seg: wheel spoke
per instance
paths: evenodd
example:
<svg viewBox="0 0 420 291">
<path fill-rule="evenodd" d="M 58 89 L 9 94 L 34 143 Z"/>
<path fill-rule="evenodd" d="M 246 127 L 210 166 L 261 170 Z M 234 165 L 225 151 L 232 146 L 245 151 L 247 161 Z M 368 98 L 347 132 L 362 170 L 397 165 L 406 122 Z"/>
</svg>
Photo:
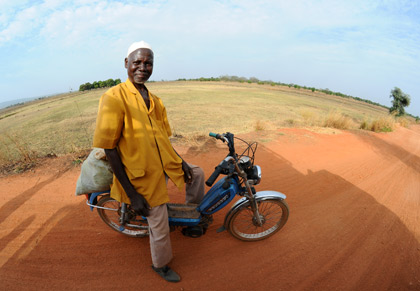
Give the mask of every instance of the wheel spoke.
<svg viewBox="0 0 420 291">
<path fill-rule="evenodd" d="M 258 202 L 259 210 L 262 221 L 262 225 L 258 226 L 253 212 L 249 206 L 242 208 L 235 214 L 233 216 L 229 223 L 229 231 L 236 237 L 242 240 L 260 240 L 272 235 L 282 227 L 287 220 L 288 214 L 288 209 L 286 204 L 278 200 L 264 200 Z"/>
<path fill-rule="evenodd" d="M 98 202 L 98 206 L 102 206 L 108 208 L 118 210 L 114 211 L 103 209 L 98 209 L 98 212 L 103 221 L 114 230 L 129 236 L 137 237 L 141 237 L 148 236 L 148 225 L 147 221 L 142 219 L 138 219 L 134 213 L 130 213 L 130 209 L 128 213 L 129 220 L 121 231 L 120 214 L 121 216 L 120 207 L 120 203 L 106 195 L 101 198 Z"/>
</svg>

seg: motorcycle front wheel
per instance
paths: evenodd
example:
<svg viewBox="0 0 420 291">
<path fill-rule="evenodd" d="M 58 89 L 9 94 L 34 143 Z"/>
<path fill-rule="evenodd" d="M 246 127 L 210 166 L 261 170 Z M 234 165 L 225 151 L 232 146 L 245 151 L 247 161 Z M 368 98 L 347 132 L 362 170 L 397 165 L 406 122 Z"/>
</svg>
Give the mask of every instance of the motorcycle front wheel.
<svg viewBox="0 0 420 291">
<path fill-rule="evenodd" d="M 235 237 L 244 241 L 258 241 L 270 237 L 281 229 L 288 220 L 289 210 L 287 203 L 283 200 L 273 199 L 266 199 L 257 201 L 260 218 L 262 222 L 262 226 L 258 225 L 257 220 L 253 212 L 249 203 L 236 210 L 233 214 L 228 224 L 228 231 Z"/>
<path fill-rule="evenodd" d="M 149 234 L 149 229 L 147 220 L 143 220 L 141 216 L 137 216 L 135 212 L 128 206 L 127 208 L 128 214 L 128 220 L 122 228 L 120 221 L 121 213 L 121 203 L 115 200 L 108 194 L 101 197 L 96 206 L 105 207 L 103 208 L 97 208 L 98 213 L 102 220 L 110 227 L 114 230 L 125 235 L 132 237 L 147 237 Z"/>
</svg>

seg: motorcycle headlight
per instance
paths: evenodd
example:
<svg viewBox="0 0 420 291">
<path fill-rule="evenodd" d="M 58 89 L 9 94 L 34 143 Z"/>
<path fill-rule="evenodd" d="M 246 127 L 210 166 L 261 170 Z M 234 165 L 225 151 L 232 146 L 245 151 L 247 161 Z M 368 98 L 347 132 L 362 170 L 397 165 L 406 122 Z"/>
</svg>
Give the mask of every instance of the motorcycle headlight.
<svg viewBox="0 0 420 291">
<path fill-rule="evenodd" d="M 239 161 L 239 165 L 240 164 L 242 169 L 249 169 L 252 165 L 252 163 L 250 157 L 246 156 L 242 156 Z"/>
<path fill-rule="evenodd" d="M 247 171 L 247 174 L 248 182 L 253 185 L 257 185 L 260 183 L 261 179 L 261 175 L 262 175 L 260 166 L 256 165 Z"/>
</svg>

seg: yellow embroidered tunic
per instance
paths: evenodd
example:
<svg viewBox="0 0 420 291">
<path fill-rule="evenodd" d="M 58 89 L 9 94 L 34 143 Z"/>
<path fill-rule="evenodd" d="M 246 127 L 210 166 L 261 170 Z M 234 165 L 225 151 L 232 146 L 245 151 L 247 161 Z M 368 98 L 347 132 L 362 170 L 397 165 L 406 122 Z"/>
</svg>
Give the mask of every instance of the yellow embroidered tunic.
<svg viewBox="0 0 420 291">
<path fill-rule="evenodd" d="M 149 92 L 150 106 L 148 110 L 141 95 L 128 78 L 127 81 L 111 88 L 101 97 L 94 136 L 93 147 L 108 149 L 117 148 L 128 177 L 138 193 L 143 195 L 151 207 L 154 207 L 169 202 L 165 177 L 165 172 L 180 190 L 184 187 L 184 182 L 181 158 L 175 153 L 169 140 L 172 133 L 167 119 L 166 110 L 160 98 Z M 130 203 L 130 201 L 121 185 L 114 175 L 113 182 L 111 186 L 111 197 L 121 202 Z"/>
</svg>

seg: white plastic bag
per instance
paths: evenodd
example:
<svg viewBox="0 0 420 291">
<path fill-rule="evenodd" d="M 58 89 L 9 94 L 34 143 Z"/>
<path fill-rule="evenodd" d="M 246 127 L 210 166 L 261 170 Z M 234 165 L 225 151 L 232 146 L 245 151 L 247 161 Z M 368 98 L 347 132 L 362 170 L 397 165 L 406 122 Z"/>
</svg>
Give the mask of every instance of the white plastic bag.
<svg viewBox="0 0 420 291">
<path fill-rule="evenodd" d="M 87 158 L 83 163 L 81 168 L 81 172 L 76 185 L 76 195 L 80 195 L 85 194 L 96 192 L 105 191 L 110 189 L 110 184 L 112 184 L 113 174 L 111 167 L 109 163 L 106 159 L 106 157 L 104 149 L 98 148 L 94 148 L 91 152 Z"/>
</svg>

